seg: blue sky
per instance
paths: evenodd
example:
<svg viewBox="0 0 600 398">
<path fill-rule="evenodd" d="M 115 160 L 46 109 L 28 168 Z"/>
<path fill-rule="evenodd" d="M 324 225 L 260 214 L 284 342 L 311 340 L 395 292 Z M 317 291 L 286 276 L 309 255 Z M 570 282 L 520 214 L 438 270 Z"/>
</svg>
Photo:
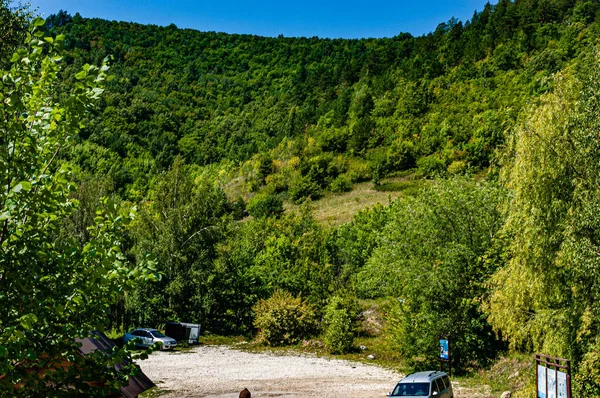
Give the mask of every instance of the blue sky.
<svg viewBox="0 0 600 398">
<path fill-rule="evenodd" d="M 346 0 L 262 1 L 216 0 L 212 1 L 174 0 L 168 1 L 146 0 L 30 0 L 31 6 L 45 17 L 62 9 L 72 14 L 78 12 L 85 17 L 97 17 L 112 20 L 131 21 L 146 24 L 167 25 L 173 23 L 182 28 L 232 33 L 245 33 L 266 36 L 314 36 L 335 38 L 392 37 L 401 32 L 408 32 L 416 36 L 433 31 L 440 22 L 446 22 L 453 16 L 463 21 L 471 18 L 475 10 L 481 11 L 488 0 L 360 0 Z"/>
</svg>

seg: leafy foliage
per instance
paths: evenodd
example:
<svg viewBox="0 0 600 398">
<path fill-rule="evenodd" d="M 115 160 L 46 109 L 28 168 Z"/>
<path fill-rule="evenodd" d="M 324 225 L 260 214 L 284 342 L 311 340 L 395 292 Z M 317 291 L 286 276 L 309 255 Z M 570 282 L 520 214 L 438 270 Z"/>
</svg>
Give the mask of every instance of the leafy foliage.
<svg viewBox="0 0 600 398">
<path fill-rule="evenodd" d="M 428 176 L 444 174 L 450 165 L 453 173 L 490 167 L 495 149 L 504 144 L 505 131 L 515 125 L 520 111 L 529 100 L 552 88 L 551 75 L 588 50 L 597 29 L 597 3 L 585 0 L 514 1 L 503 0 L 494 5 L 488 4 L 465 23 L 454 20 L 440 24 L 434 32 L 417 38 L 403 33 L 392 38 L 354 40 L 306 38 L 263 38 L 247 35 L 233 35 L 83 18 L 63 12 L 49 18 L 48 24 L 55 32 L 65 34 L 69 69 L 113 55 L 115 78 L 108 84 L 101 108 L 81 134 L 87 152 L 78 151 L 77 162 L 94 174 L 103 173 L 102 157 L 114 157 L 119 167 L 113 167 L 109 175 L 122 198 L 138 200 L 146 193 L 153 176 L 167 170 L 178 155 L 188 164 L 206 165 L 224 162 L 241 163 L 240 169 L 260 158 L 260 166 L 243 177 L 253 181 L 248 188 L 252 193 L 264 187 L 269 193 L 287 191 L 293 201 L 319 198 L 323 190 L 346 190 L 348 181 L 335 179 L 346 171 L 328 167 L 327 159 L 339 156 L 367 167 L 366 175 L 347 175 L 352 182 L 363 179 L 379 182 L 385 175 L 417 166 Z M 66 74 L 62 86 L 69 87 L 71 81 Z M 269 188 L 269 182 L 280 182 Z"/>
<path fill-rule="evenodd" d="M 325 327 L 324 338 L 325 347 L 330 353 L 337 354 L 342 354 L 350 352 L 353 347 L 355 329 L 354 326 L 357 316 L 357 312 L 356 307 L 358 306 L 355 300 L 351 300 L 345 299 L 339 296 L 333 296 L 331 299 L 324 312 L 324 323 Z"/>
<path fill-rule="evenodd" d="M 55 161 L 60 150 L 72 145 L 72 139 L 82 125 L 84 113 L 96 103 L 101 92 L 107 66 L 84 65 L 76 75 L 76 80 L 67 96 L 58 101 L 54 97 L 60 58 L 59 49 L 64 38 L 44 36 L 43 19 L 34 19 L 24 47 L 19 47 L 12 57 L 10 70 L 1 72 L 0 98 L 1 130 L 0 172 L 3 181 L 0 196 L 0 346 L 0 389 L 12 396 L 72 396 L 78 394 L 105 396 L 127 382 L 127 374 L 136 370 L 129 364 L 119 373 L 115 367 L 131 357 L 126 349 L 86 356 L 76 355 L 78 344 L 75 339 L 87 337 L 95 330 L 102 330 L 107 324 L 108 307 L 136 280 L 152 279 L 151 269 L 143 261 L 130 268 L 120 241 L 134 215 L 127 209 L 119 209 L 108 198 L 99 203 L 85 242 L 78 242 L 74 236 L 61 237 L 61 228 L 77 207 L 79 202 L 69 196 L 75 189 L 69 164 L 58 165 Z"/>
<path fill-rule="evenodd" d="M 505 231 L 512 236 L 508 251 L 511 260 L 492 277 L 493 291 L 489 303 L 490 321 L 516 349 L 541 350 L 552 355 L 569 357 L 581 362 L 581 387 L 586 394 L 597 388 L 599 381 L 590 368 L 596 360 L 598 330 L 596 297 L 598 293 L 598 194 L 598 117 L 600 92 L 598 82 L 598 54 L 595 50 L 575 68 L 557 75 L 556 90 L 530 109 L 529 116 L 512 136 L 505 167 L 505 182 L 516 193 L 510 204 Z"/>
<path fill-rule="evenodd" d="M 456 179 L 434 184 L 417 196 L 400 201 L 392 208 L 390 219 L 383 232 L 382 238 L 387 244 L 377 247 L 363 269 L 358 273 L 359 291 L 370 297 L 393 296 L 398 298 L 399 304 L 390 321 L 390 333 L 395 345 L 407 358 L 419 357 L 427 359 L 423 366 L 433 366 L 439 354 L 435 338 L 440 335 L 449 335 L 453 341 L 453 366 L 460 367 L 472 362 L 486 363 L 501 346 L 496 340 L 481 308 L 481 301 L 486 295 L 486 282 L 495 269 L 497 262 L 487 260 L 486 256 L 493 252 L 494 239 L 504 220 L 499 208 L 504 195 L 502 190 L 486 184 L 480 184 L 461 179 Z"/>
<path fill-rule="evenodd" d="M 283 212 L 283 200 L 279 196 L 271 194 L 265 193 L 254 196 L 248 202 L 247 209 L 249 214 L 255 217 L 275 217 L 280 216 Z"/>
<path fill-rule="evenodd" d="M 215 272 L 213 260 L 216 256 L 216 243 L 222 240 L 225 227 L 229 220 L 229 203 L 221 190 L 204 183 L 194 184 L 188 167 L 183 164 L 181 158 L 176 158 L 171 170 L 158 177 L 155 186 L 155 195 L 152 202 L 148 202 L 140 209 L 139 216 L 132 228 L 135 241 L 134 251 L 140 260 L 148 252 L 153 252 L 158 264 L 158 269 L 162 276 L 160 281 L 148 287 L 142 286 L 136 289 L 128 303 L 132 319 L 137 324 L 149 324 L 158 325 L 173 319 L 179 319 L 191 321 L 210 320 L 215 302 L 213 289 L 222 287 L 212 285 L 215 280 Z"/>
<path fill-rule="evenodd" d="M 600 6 L 592 0 L 501 1 L 487 5 L 465 23 L 452 19 L 421 38 L 403 34 L 383 39 L 262 38 L 88 19 L 62 12 L 47 19 L 46 26 L 59 36 L 44 37 L 41 20 L 28 21 L 27 8 L 13 9 L 0 0 L 0 58 L 9 66 L 0 87 L 3 115 L 0 161 L 2 179 L 0 290 L 0 359 L 0 384 L 8 386 L 21 377 L 44 388 L 23 366 L 74 348 L 72 337 L 81 337 L 110 320 L 113 327 L 158 326 L 170 319 L 199 322 L 217 333 L 253 333 L 257 326 L 267 344 L 293 344 L 314 332 L 318 318 L 329 348 L 338 353 L 350 349 L 356 311 L 341 297 L 382 298 L 395 302 L 385 332 L 395 348 L 417 367 L 435 366 L 438 334 L 451 336 L 456 365 L 486 364 L 507 342 L 513 350 L 536 351 L 575 359 L 577 388 L 581 395 L 597 394 L 598 308 L 598 177 L 599 63 L 596 49 Z M 402 190 L 400 200 L 361 211 L 350 224 L 323 227 L 311 216 L 311 201 L 369 179 L 380 190 Z M 139 282 L 157 277 L 146 265 L 148 252 L 155 252 L 160 281 L 148 287 Z M 96 68 L 107 55 L 113 56 L 112 79 L 104 79 L 106 67 Z M 299 214 L 283 211 L 283 199 L 303 204 Z M 98 357 L 99 369 L 112 371 L 112 359 Z M 106 376 L 107 388 L 116 387 L 122 380 L 115 374 Z M 9 58 L 20 39 L 27 37 L 29 45 Z M 131 224 L 130 203 L 138 203 L 139 214 Z M 64 45 L 63 68 L 55 49 Z M 247 199 L 251 218 L 242 220 Z M 30 38 L 24 31 L 28 25 L 36 30 Z"/>
<path fill-rule="evenodd" d="M 253 307 L 256 314 L 254 324 L 259 330 L 259 334 L 257 340 L 271 346 L 290 345 L 297 344 L 305 337 L 311 335 L 315 328 L 315 312 L 313 308 L 299 297 L 295 298 L 288 292 L 281 290 L 276 290 L 270 298 L 265 300 L 261 300 Z"/>
<path fill-rule="evenodd" d="M 22 44 L 28 31 L 28 26 L 34 14 L 27 5 L 21 5 L 20 3 L 16 6 L 12 6 L 11 0 L 0 0 L 0 60 L 2 67 L 9 67 L 8 61 L 17 47 Z"/>
</svg>

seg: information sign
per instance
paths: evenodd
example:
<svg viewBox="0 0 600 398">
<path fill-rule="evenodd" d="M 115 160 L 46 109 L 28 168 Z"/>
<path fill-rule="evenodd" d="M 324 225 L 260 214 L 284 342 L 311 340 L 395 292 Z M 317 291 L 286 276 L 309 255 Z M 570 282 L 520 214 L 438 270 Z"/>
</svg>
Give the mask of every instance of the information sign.
<svg viewBox="0 0 600 398">
<path fill-rule="evenodd" d="M 548 398 L 556 398 L 556 393 L 557 389 L 556 382 L 556 371 L 557 370 L 548 368 L 547 372 L 547 382 Z"/>
<path fill-rule="evenodd" d="M 542 354 L 536 354 L 535 358 L 536 362 L 536 398 L 572 398 L 571 385 L 571 361 L 568 359 L 553 357 Z"/>
<path fill-rule="evenodd" d="M 449 344 L 447 339 L 440 339 L 440 359 L 449 361 Z"/>
<path fill-rule="evenodd" d="M 558 394 L 558 398 L 568 398 L 567 379 L 567 374 L 563 372 L 559 371 L 557 372 Z"/>
<path fill-rule="evenodd" d="M 546 379 L 546 369 L 548 369 L 544 366 L 539 365 L 537 366 L 537 370 L 538 378 L 537 376 L 538 384 L 538 390 L 537 397 L 540 398 L 547 398 L 546 395 L 546 386 L 547 388 Z"/>
</svg>

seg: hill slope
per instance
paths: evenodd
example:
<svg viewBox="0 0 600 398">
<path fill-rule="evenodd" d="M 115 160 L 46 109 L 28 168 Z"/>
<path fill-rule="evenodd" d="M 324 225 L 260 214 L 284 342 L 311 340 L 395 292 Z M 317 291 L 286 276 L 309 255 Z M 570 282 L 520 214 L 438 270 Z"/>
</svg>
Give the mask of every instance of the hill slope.
<svg viewBox="0 0 600 398">
<path fill-rule="evenodd" d="M 269 38 L 164 27 L 73 17 L 63 12 L 49 18 L 47 24 L 56 33 L 65 33 L 68 53 L 66 75 L 86 62 L 97 62 L 110 54 L 114 79 L 109 85 L 102 107 L 82 136 L 82 145 L 69 156 L 92 173 L 106 175 L 123 196 L 140 199 L 155 174 L 170 167 L 175 157 L 181 155 L 188 164 L 203 165 L 225 162 L 237 165 L 252 159 L 243 169 L 246 191 L 254 191 L 267 184 L 270 191 L 286 192 L 297 202 L 308 196 L 318 197 L 323 189 L 346 190 L 349 183 L 369 179 L 377 181 L 389 173 L 418 166 L 425 175 L 463 172 L 488 167 L 497 147 L 504 144 L 505 132 L 514 125 L 523 106 L 552 87 L 552 75 L 596 42 L 598 2 L 577 0 L 515 1 L 503 0 L 474 14 L 470 21 L 448 20 L 427 36 L 415 37 L 403 33 L 392 38 L 354 40 L 307 38 Z"/>
</svg>

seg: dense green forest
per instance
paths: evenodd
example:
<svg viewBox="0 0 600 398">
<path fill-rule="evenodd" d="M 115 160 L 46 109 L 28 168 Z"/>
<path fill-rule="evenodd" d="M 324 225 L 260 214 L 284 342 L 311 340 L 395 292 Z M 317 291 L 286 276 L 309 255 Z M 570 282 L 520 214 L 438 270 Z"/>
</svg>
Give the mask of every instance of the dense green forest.
<svg viewBox="0 0 600 398">
<path fill-rule="evenodd" d="M 459 372 L 485 367 L 505 352 L 541 352 L 574 360 L 574 388 L 580 396 L 600 396 L 599 252 L 600 60 L 600 2 L 593 0 L 502 0 L 475 13 L 469 21 L 450 20 L 421 38 L 402 33 L 385 39 L 266 38 L 89 19 L 62 11 L 43 22 L 1 0 L 0 18 L 17 26 L 0 46 L 2 81 L 1 173 L 5 178 L 0 211 L 2 256 L 0 267 L 0 359 L 6 359 L 0 369 L 0 386 L 24 376 L 17 363 L 64 349 L 68 332 L 81 337 L 91 329 L 123 331 L 133 326 L 159 327 L 169 320 L 201 322 L 205 331 L 220 334 L 243 334 L 269 345 L 292 344 L 319 337 L 332 354 L 352 351 L 355 336 L 369 334 L 359 325 L 365 303 L 379 305 L 386 321 L 378 335 L 414 369 L 438 366 L 437 336 L 448 335 L 453 341 L 454 364 Z M 382 190 L 410 186 L 395 200 L 360 210 L 351 221 L 336 226 L 317 222 L 311 207 L 325 195 L 342 195 L 365 181 Z M 42 298 L 50 310 L 41 311 L 32 297 Z M 58 336 L 49 350 L 44 334 Z M 528 384 L 520 394 L 533 394 Z M 94 313 L 104 318 L 88 321 Z"/>
<path fill-rule="evenodd" d="M 455 20 L 440 24 L 433 34 L 416 38 L 404 33 L 392 38 L 355 40 L 307 38 L 268 38 L 197 31 L 82 18 L 62 12 L 47 19 L 52 34 L 64 34 L 66 52 L 63 85 L 72 85 L 72 72 L 87 63 L 97 63 L 108 55 L 112 57 L 111 76 L 100 109 L 80 135 L 82 142 L 71 151 L 70 158 L 92 174 L 105 176 L 122 198 L 139 201 L 151 190 L 154 177 L 169 168 L 180 155 L 186 164 L 202 166 L 218 164 L 228 172 L 239 170 L 243 181 L 242 194 L 266 188 L 269 192 L 284 193 L 293 201 L 319 197 L 323 190 L 347 190 L 352 182 L 371 179 L 376 182 L 389 173 L 417 167 L 427 176 L 472 172 L 489 167 L 495 149 L 505 143 L 505 132 L 514 125 L 525 103 L 553 87 L 552 75 L 594 44 L 596 2 L 559 1 L 501 1 L 496 6 L 488 5 L 465 23 Z"/>
</svg>

